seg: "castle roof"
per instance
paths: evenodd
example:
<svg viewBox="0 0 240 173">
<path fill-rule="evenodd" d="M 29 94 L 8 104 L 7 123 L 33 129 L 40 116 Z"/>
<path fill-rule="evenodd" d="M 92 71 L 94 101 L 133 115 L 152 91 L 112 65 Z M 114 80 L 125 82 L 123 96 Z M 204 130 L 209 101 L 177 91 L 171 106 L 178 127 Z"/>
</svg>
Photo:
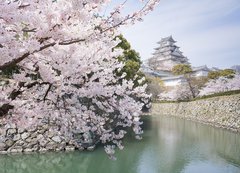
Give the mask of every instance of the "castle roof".
<svg viewBox="0 0 240 173">
<path fill-rule="evenodd" d="M 188 58 L 184 56 L 177 45 L 175 45 L 176 41 L 171 37 L 173 36 L 168 36 L 170 37 L 162 38 L 159 42 L 158 41 L 159 45 L 156 49 L 155 47 L 155 51 L 150 59 L 148 59 L 148 65 L 153 69 L 157 71 L 165 70 L 166 71 L 171 71 L 173 66 L 177 64 L 189 64 L 188 59 Z"/>
<path fill-rule="evenodd" d="M 155 52 L 151 54 L 156 55 L 156 57 L 162 59 L 166 59 L 168 54 L 169 55 L 177 58 L 186 58 L 179 49 L 179 47 L 175 45 L 176 41 L 174 40 L 173 40 L 172 36 L 168 36 L 170 37 L 162 38 L 160 42 L 157 43 L 160 43 L 160 46 L 156 48 L 155 47 Z"/>
<path fill-rule="evenodd" d="M 145 73 L 155 76 L 162 77 L 166 77 L 173 76 L 173 74 L 167 71 L 155 71 L 146 65 L 143 64 L 141 67 L 141 71 L 143 71 Z"/>
<path fill-rule="evenodd" d="M 170 60 L 175 61 L 188 61 L 187 57 L 183 57 L 177 58 L 173 56 L 168 56 L 167 58 L 167 56 L 163 58 L 154 58 L 156 57 L 150 58 L 150 61 L 154 61 L 157 62 Z M 186 62 L 186 64 L 189 64 L 189 62 Z"/>
<path fill-rule="evenodd" d="M 210 70 L 205 64 L 204 66 L 194 67 L 193 66 L 192 71 L 196 72 L 197 71 L 210 71 Z"/>
<path fill-rule="evenodd" d="M 169 37 L 162 38 L 161 41 L 157 42 L 157 43 L 161 44 L 161 43 L 169 41 L 169 42 L 176 43 L 176 41 L 171 37 L 173 36 L 167 36 Z"/>
<path fill-rule="evenodd" d="M 181 52 L 175 51 L 174 51 L 170 54 L 172 55 L 180 57 L 184 57 Z"/>
<path fill-rule="evenodd" d="M 175 76 L 163 77 L 161 78 L 163 81 L 174 80 L 182 79 L 183 81 L 185 79 L 184 75 L 177 75 L 179 76 Z"/>
</svg>

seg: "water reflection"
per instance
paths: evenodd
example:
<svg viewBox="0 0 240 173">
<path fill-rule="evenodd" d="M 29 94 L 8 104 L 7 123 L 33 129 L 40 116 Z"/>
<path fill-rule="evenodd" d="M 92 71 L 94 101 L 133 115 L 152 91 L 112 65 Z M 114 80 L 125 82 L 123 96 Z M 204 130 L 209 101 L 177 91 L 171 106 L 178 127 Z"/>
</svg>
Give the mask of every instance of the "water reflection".
<svg viewBox="0 0 240 173">
<path fill-rule="evenodd" d="M 196 123 L 175 118 L 163 117 L 152 117 L 145 120 L 144 130 L 145 130 L 143 141 L 136 141 L 129 134 L 129 138 L 124 142 L 126 147 L 123 151 L 117 152 L 117 161 L 109 160 L 101 148 L 95 151 L 89 152 L 56 153 L 36 154 L 23 155 L 21 154 L 0 156 L 0 173 L 86 173 L 170 173 L 208 172 L 214 173 L 215 172 L 219 173 L 223 172 L 240 173 L 240 135 L 223 130 L 210 127 Z"/>
<path fill-rule="evenodd" d="M 224 168 L 231 169 L 231 172 L 240 172 L 240 135 L 229 132 L 228 131 L 211 127 L 197 123 L 192 122 L 175 118 L 162 117 L 154 118 L 152 120 L 155 132 L 158 137 L 153 139 L 156 139 L 159 147 L 155 146 L 159 152 L 158 154 L 159 156 L 157 160 L 162 160 L 163 163 L 158 165 L 158 172 L 164 172 L 168 173 L 177 172 L 188 172 L 188 167 L 201 163 L 194 167 L 197 171 L 204 167 L 200 165 L 205 165 L 206 172 L 226 172 Z M 220 166 L 222 171 L 219 170 Z"/>
</svg>

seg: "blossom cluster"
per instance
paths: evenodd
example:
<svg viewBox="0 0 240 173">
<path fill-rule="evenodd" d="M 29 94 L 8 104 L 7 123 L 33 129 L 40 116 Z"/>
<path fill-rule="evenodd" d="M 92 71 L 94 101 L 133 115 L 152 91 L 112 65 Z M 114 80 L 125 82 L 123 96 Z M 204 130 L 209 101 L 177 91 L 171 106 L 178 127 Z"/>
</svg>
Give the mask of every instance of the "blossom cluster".
<svg viewBox="0 0 240 173">
<path fill-rule="evenodd" d="M 93 141 L 93 143 L 99 141 L 106 145 L 112 144 L 122 149 L 121 140 L 124 136 L 126 127 L 131 127 L 138 137 L 142 133 L 140 117 L 142 108 L 144 104 L 148 103 L 149 96 L 145 92 L 146 85 L 135 87 L 131 80 L 127 81 L 122 77 L 117 77 L 115 73 L 123 68 L 124 64 L 119 63 L 117 57 L 122 54 L 122 50 L 118 49 L 112 49 L 120 42 L 114 38 L 119 34 L 118 28 L 122 25 L 133 23 L 151 10 L 160 0 L 153 0 L 143 1 L 143 7 L 138 11 L 131 14 L 123 15 L 121 9 L 124 3 L 113 9 L 109 16 L 102 17 L 100 14 L 103 7 L 111 1 L 107 0 L 63 0 L 59 1 L 47 0 L 43 1 L 35 0 L 18 0 L 14 1 L 0 1 L 0 72 L 13 66 L 19 67 L 19 72 L 14 74 L 11 80 L 8 84 L 0 86 L 0 110 L 3 105 L 11 105 L 9 110 L 5 112 L 7 117 L 6 120 L 9 123 L 15 123 L 18 127 L 27 128 L 38 125 L 41 121 L 46 120 L 56 123 L 59 127 L 59 131 L 67 138 L 74 140 L 73 137 L 76 132 L 82 134 L 83 141 Z M 106 146 L 107 153 L 111 154 L 115 153 L 109 150 L 115 147 Z"/>
<path fill-rule="evenodd" d="M 170 89 L 170 90 L 163 92 L 158 95 L 158 100 L 163 101 L 174 101 L 183 100 L 187 100 L 193 97 L 192 96 L 190 89 L 188 85 L 178 85 L 180 86 L 175 86 L 175 87 Z"/>
<path fill-rule="evenodd" d="M 199 96 L 201 96 L 213 94 L 223 92 L 235 90 L 239 90 L 240 88 L 240 75 L 238 74 L 237 74 L 232 78 L 220 77 L 216 79 L 210 80 L 200 91 Z"/>
</svg>

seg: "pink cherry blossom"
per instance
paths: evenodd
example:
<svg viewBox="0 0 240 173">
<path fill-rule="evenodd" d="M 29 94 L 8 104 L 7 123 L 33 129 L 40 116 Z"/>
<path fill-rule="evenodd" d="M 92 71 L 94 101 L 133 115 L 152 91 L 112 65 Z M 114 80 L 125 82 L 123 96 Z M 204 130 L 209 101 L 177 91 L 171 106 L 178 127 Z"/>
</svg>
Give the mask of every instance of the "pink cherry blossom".
<svg viewBox="0 0 240 173">
<path fill-rule="evenodd" d="M 209 95 L 211 94 L 223 92 L 234 90 L 239 90 L 240 88 L 240 75 L 238 74 L 236 74 L 233 78 L 229 78 L 221 77 L 217 79 L 210 80 L 205 86 L 205 87 L 200 90 L 199 96 Z"/>
<path fill-rule="evenodd" d="M 149 96 L 145 92 L 146 85 L 133 88 L 133 82 L 123 79 L 124 76 L 118 78 L 114 72 L 121 69 L 124 65 L 118 62 L 117 57 L 122 54 L 122 50 L 118 49 L 112 49 L 119 43 L 113 39 L 119 34 L 118 28 L 123 25 L 134 23 L 150 11 L 158 4 L 159 0 L 150 0 L 141 2 L 142 8 L 131 14 L 122 15 L 121 11 L 124 7 L 124 3 L 117 7 L 107 16 L 101 16 L 103 7 L 109 3 L 109 0 L 91 0 L 87 1 L 79 0 L 66 0 L 56 1 L 48 0 L 40 1 L 36 0 L 6 1 L 1 0 L 0 5 L 0 71 L 17 64 L 19 68 L 19 73 L 14 74 L 9 83 L 0 84 L 0 107 L 6 104 L 11 105 L 15 108 L 9 110 L 6 115 L 6 121 L 9 123 L 15 123 L 18 127 L 25 128 L 30 128 L 38 125 L 44 120 L 54 123 L 60 127 L 60 131 L 68 140 L 73 140 L 73 133 L 77 131 L 83 134 L 84 141 L 88 141 L 95 136 L 106 145 L 105 149 L 108 154 L 112 156 L 114 147 L 109 147 L 109 144 L 122 148 L 121 141 L 125 134 L 125 127 L 132 127 L 133 131 L 138 135 L 142 133 L 140 126 L 140 116 L 143 105 L 148 103 Z"/>
</svg>

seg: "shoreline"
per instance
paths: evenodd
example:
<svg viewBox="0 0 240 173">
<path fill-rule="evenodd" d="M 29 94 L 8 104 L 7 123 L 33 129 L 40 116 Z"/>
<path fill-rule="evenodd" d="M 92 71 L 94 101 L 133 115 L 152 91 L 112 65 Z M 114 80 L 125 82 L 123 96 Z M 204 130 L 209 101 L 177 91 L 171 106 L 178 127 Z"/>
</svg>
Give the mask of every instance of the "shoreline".
<svg viewBox="0 0 240 173">
<path fill-rule="evenodd" d="M 169 103 L 158 103 L 154 102 L 148 114 L 157 115 L 172 116 L 208 125 L 232 131 L 233 132 L 240 133 L 240 94 L 235 94 L 237 95 L 223 96 L 215 97 L 204 99 L 189 102 Z"/>
</svg>

